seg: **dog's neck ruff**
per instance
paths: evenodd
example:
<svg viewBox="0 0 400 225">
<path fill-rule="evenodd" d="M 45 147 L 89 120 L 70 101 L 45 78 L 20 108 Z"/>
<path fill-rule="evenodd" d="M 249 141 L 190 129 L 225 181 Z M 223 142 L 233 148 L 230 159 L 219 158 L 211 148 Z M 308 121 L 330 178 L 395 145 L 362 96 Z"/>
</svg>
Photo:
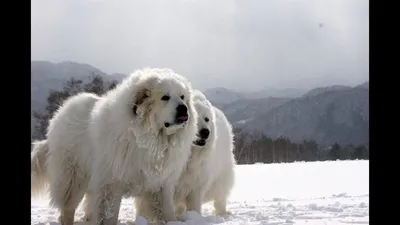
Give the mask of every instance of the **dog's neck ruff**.
<svg viewBox="0 0 400 225">
<path fill-rule="evenodd" d="M 189 160 L 191 161 L 195 158 L 200 159 L 207 158 L 214 150 L 215 152 L 215 144 L 211 139 L 210 141 L 205 144 L 207 145 L 201 146 L 194 145 L 192 142 L 191 150 L 191 154 Z M 211 142 L 212 144 L 209 143 Z"/>
<path fill-rule="evenodd" d="M 175 131 L 171 134 L 166 133 L 164 129 L 157 129 L 153 126 L 146 126 L 144 120 L 137 119 L 131 121 L 131 124 L 135 124 L 134 126 L 130 126 L 129 130 L 133 135 L 136 140 L 137 147 L 154 153 L 157 155 L 166 152 L 168 148 L 172 148 L 178 150 L 181 144 L 178 140 L 180 135 L 185 127 L 177 127 Z"/>
</svg>

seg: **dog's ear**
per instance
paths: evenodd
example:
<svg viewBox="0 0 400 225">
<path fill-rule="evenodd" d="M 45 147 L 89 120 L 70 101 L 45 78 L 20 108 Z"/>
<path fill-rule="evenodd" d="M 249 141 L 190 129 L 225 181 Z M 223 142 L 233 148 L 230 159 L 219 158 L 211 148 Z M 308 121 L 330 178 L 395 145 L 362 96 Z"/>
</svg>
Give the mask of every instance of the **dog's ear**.
<svg viewBox="0 0 400 225">
<path fill-rule="evenodd" d="M 151 106 L 154 102 L 155 101 L 150 98 L 154 97 L 151 95 L 153 94 L 154 86 L 159 80 L 158 78 L 154 77 L 145 77 L 147 76 L 140 78 L 140 79 L 137 83 L 137 90 L 135 98 L 135 104 L 132 109 L 134 114 L 135 115 L 141 114 L 139 115 L 144 118 L 148 116 L 151 110 Z M 138 111 L 139 107 L 142 110 Z"/>
<path fill-rule="evenodd" d="M 142 88 L 137 92 L 136 97 L 135 103 L 132 110 L 135 115 L 137 115 L 137 110 L 138 106 L 139 106 L 150 96 L 151 92 L 148 88 Z"/>
</svg>

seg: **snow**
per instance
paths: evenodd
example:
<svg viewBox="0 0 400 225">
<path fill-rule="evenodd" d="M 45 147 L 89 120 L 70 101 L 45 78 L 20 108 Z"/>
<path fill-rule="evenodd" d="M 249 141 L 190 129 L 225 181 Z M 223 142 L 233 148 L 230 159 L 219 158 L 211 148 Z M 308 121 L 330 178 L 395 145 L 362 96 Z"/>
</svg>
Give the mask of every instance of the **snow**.
<svg viewBox="0 0 400 225">
<path fill-rule="evenodd" d="M 180 216 L 186 220 L 182 222 L 175 221 L 167 223 L 167 225 L 210 225 L 214 224 L 229 225 L 272 225 L 276 224 L 325 225 L 369 224 L 369 160 L 356 160 L 354 161 L 299 162 L 282 164 L 269 164 L 239 165 L 236 172 L 237 181 L 228 204 L 227 209 L 231 211 L 232 215 L 212 216 L 213 207 L 210 203 L 203 205 L 203 217 L 195 212 L 186 212 Z M 58 213 L 56 209 L 49 208 L 47 199 L 38 199 L 32 198 L 31 213 L 31 224 L 45 224 L 58 225 Z M 147 221 L 142 217 L 135 219 L 134 200 L 130 198 L 122 201 L 119 219 L 119 225 L 147 225 Z M 79 208 L 76 214 L 76 220 L 79 221 L 83 216 L 83 210 Z M 81 221 L 75 224 L 86 224 Z"/>
</svg>

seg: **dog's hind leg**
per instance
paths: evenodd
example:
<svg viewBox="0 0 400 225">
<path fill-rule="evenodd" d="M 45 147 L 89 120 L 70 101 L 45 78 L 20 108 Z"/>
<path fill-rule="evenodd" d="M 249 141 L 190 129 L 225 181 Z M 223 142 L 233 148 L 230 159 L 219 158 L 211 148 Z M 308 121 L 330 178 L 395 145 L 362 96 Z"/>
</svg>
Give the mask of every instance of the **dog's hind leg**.
<svg viewBox="0 0 400 225">
<path fill-rule="evenodd" d="M 82 199 L 85 193 L 86 188 L 82 187 L 79 186 L 81 185 L 78 185 L 70 191 L 69 192 L 69 197 L 65 199 L 65 200 L 61 206 L 59 206 L 60 212 L 59 222 L 63 225 L 73 225 L 74 221 L 74 219 L 75 211 Z"/>
<path fill-rule="evenodd" d="M 85 193 L 85 187 L 80 187 L 80 185 L 76 185 L 74 188 L 70 188 L 72 189 L 66 193 L 68 193 L 68 197 L 66 197 L 61 203 L 61 201 L 57 204 L 60 211 L 60 213 L 59 222 L 63 225 L 73 225 L 74 221 L 74 219 L 75 211 L 82 199 Z"/>
<path fill-rule="evenodd" d="M 73 167 L 65 167 L 64 166 L 65 170 L 61 171 L 57 174 L 52 174 L 52 178 L 50 184 L 50 191 L 51 205 L 52 205 L 59 209 L 60 213 L 59 222 L 63 225 L 73 225 L 75 211 L 81 201 L 82 200 L 87 188 L 87 182 L 85 176 L 81 176 L 81 173 L 77 173 L 77 168 Z"/>
</svg>

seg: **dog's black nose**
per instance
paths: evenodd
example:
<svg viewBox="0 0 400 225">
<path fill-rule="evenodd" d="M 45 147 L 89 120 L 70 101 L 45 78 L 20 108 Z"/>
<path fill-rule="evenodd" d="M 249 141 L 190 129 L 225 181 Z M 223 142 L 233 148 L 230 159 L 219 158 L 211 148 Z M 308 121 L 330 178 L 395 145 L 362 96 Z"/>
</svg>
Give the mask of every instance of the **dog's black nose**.
<svg viewBox="0 0 400 225">
<path fill-rule="evenodd" d="M 181 105 L 178 105 L 176 109 L 177 111 L 177 117 L 182 116 L 187 116 L 187 114 L 188 108 L 183 104 L 179 104 Z"/>
<path fill-rule="evenodd" d="M 201 129 L 199 133 L 201 138 L 206 139 L 209 137 L 210 131 L 208 129 L 204 128 L 202 129 Z"/>
<path fill-rule="evenodd" d="M 181 104 L 177 106 L 176 111 L 176 118 L 178 122 L 183 122 L 188 120 L 188 109 L 186 105 L 182 104 Z"/>
</svg>

